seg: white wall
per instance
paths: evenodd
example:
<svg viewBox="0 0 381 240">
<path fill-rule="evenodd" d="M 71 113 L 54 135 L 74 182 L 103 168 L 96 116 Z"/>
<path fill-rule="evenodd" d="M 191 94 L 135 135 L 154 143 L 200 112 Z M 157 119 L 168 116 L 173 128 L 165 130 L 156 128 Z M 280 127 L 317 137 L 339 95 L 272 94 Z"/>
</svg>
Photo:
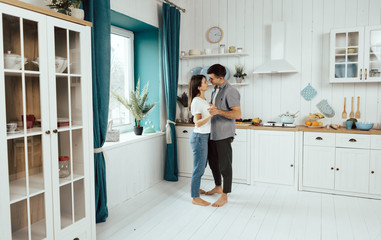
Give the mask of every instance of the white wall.
<svg viewBox="0 0 381 240">
<path fill-rule="evenodd" d="M 111 208 L 122 202 L 147 189 L 157 183 L 163 180 L 166 144 L 165 141 L 165 135 L 160 135 L 146 140 L 140 141 L 104 151 L 106 158 L 106 175 L 107 191 L 108 207 Z"/>
<path fill-rule="evenodd" d="M 138 0 L 140 1 L 134 0 L 110 0 L 111 5 L 111 9 L 131 17 L 139 20 L 159 28 L 159 17 L 161 17 L 161 10 L 162 2 L 159 0 Z"/>
<path fill-rule="evenodd" d="M 234 74 L 234 66 L 238 63 L 244 64 L 249 75 L 246 81 L 250 85 L 239 88 L 242 96 L 243 118 L 259 117 L 265 120 L 279 120 L 278 115 L 286 111 L 295 112 L 300 109 L 302 116 L 306 116 L 310 112 L 317 112 L 315 105 L 322 99 L 327 99 L 337 114 L 331 122 L 342 123 L 343 97 L 361 96 L 360 109 L 362 114 L 361 121 L 381 122 L 381 105 L 379 101 L 381 94 L 380 84 L 376 83 L 360 84 L 329 84 L 329 33 L 331 28 L 371 25 L 381 24 L 381 0 L 246 0 L 201 0 L 187 1 L 183 0 L 179 3 L 188 11 L 182 15 L 181 24 L 181 50 L 212 48 L 216 49 L 218 45 L 209 43 L 206 38 L 206 32 L 210 26 L 218 25 L 224 30 L 224 37 L 221 43 L 238 47 L 242 47 L 250 56 L 239 58 L 219 58 L 183 60 L 180 63 L 180 82 L 185 82 L 189 80 L 189 72 L 193 67 L 210 65 L 218 62 L 229 67 L 230 71 Z M 270 24 L 274 21 L 285 21 L 287 25 L 286 40 L 286 57 L 298 70 L 297 74 L 252 75 L 253 70 L 270 57 Z M 318 95 L 310 102 L 305 101 L 300 95 L 300 91 L 309 83 L 318 91 Z M 299 123 L 303 123 L 303 119 L 299 117 Z M 231 77 L 230 82 L 236 81 Z M 182 91 L 187 91 L 183 86 Z"/>
</svg>

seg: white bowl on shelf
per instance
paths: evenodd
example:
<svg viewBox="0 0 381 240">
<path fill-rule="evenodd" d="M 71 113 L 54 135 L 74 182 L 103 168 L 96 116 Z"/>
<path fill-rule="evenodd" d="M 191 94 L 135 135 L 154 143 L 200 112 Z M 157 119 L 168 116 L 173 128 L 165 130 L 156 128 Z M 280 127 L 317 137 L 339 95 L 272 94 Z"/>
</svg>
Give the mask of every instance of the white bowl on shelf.
<svg viewBox="0 0 381 240">
<path fill-rule="evenodd" d="M 7 54 L 6 52 L 4 55 L 4 68 L 7 69 L 20 70 L 22 67 L 22 58 L 20 55 L 14 54 L 12 54 L 9 50 Z M 24 58 L 24 64 L 28 63 L 27 62 L 27 58 Z"/>
<path fill-rule="evenodd" d="M 68 63 L 67 59 L 62 57 L 56 57 L 55 60 L 55 65 L 56 73 L 60 73 L 64 72 L 67 67 L 67 63 Z"/>
</svg>

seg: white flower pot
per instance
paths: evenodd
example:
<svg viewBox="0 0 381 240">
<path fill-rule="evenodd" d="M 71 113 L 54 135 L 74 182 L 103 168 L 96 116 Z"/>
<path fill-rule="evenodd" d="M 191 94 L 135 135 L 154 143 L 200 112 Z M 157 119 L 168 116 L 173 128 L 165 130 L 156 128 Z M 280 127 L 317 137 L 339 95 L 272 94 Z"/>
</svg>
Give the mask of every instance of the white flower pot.
<svg viewBox="0 0 381 240">
<path fill-rule="evenodd" d="M 71 16 L 74 17 L 78 18 L 83 20 L 84 18 L 84 11 L 83 9 L 73 8 L 71 11 Z"/>
<path fill-rule="evenodd" d="M 242 83 L 243 82 L 243 78 L 236 77 L 236 83 Z"/>
</svg>

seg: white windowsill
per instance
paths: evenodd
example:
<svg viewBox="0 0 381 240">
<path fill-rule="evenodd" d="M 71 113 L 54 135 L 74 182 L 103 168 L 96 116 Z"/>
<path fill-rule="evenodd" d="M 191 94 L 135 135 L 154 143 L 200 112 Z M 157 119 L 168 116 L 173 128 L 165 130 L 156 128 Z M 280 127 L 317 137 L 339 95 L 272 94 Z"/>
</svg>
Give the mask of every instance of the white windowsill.
<svg viewBox="0 0 381 240">
<path fill-rule="evenodd" d="M 132 144 L 149 139 L 165 135 L 165 132 L 159 132 L 147 134 L 144 134 L 140 136 L 135 135 L 134 132 L 127 132 L 129 133 L 124 133 L 120 135 L 120 138 L 118 142 L 105 142 L 103 147 L 103 151 L 107 151 L 112 149 L 122 147 L 126 145 Z"/>
</svg>

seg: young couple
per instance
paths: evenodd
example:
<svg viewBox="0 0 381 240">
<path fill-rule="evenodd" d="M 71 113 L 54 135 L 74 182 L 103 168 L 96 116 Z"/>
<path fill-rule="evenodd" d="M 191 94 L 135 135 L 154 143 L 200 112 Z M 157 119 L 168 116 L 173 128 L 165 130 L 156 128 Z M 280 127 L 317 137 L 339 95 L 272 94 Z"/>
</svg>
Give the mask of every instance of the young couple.
<svg viewBox="0 0 381 240">
<path fill-rule="evenodd" d="M 206 206 L 211 204 L 199 197 L 201 192 L 210 195 L 217 193 L 223 195 L 211 206 L 220 207 L 228 202 L 228 198 L 227 194 L 231 192 L 232 178 L 232 152 L 231 143 L 233 142 L 235 131 L 235 119 L 241 118 L 240 93 L 225 80 L 226 71 L 225 67 L 219 64 L 215 64 L 210 67 L 207 72 L 210 82 L 215 86 L 211 96 L 211 103 L 206 102 L 205 93 L 208 89 L 208 83 L 204 75 L 196 75 L 192 76 L 189 86 L 189 97 L 191 112 L 194 117 L 195 128 L 190 138 L 190 142 L 193 152 L 193 165 L 194 165 L 191 184 L 191 191 L 192 203 L 197 205 Z M 209 161 L 209 165 L 212 171 L 215 183 L 215 187 L 210 191 L 206 192 L 200 189 L 201 179 L 204 173 L 207 163 L 207 158 Z M 222 174 L 223 186 L 221 179 Z"/>
</svg>

